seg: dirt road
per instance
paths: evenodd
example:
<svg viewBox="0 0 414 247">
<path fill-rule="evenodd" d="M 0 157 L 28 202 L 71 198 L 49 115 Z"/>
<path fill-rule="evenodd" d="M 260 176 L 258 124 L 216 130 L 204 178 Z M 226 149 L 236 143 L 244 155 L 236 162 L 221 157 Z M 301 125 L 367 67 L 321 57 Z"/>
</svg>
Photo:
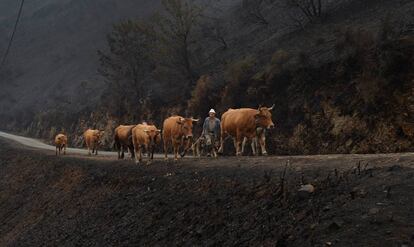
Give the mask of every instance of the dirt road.
<svg viewBox="0 0 414 247">
<path fill-rule="evenodd" d="M 0 223 L 0 246 L 228 246 L 411 246 L 414 240 L 414 154 L 402 154 L 346 155 L 328 155 L 285 157 L 221 157 L 217 159 L 184 159 L 179 162 L 156 160 L 151 165 L 139 166 L 128 160 L 119 161 L 110 156 L 88 157 L 85 153 L 56 157 L 50 147 L 34 140 L 2 134 L 0 141 Z M 302 184 L 312 184 L 316 190 L 312 193 L 298 191 Z"/>
<path fill-rule="evenodd" d="M 56 152 L 55 151 L 55 147 L 47 144 L 39 140 L 31 138 L 16 135 L 0 131 L 0 137 L 15 141 L 16 142 L 27 147 Z M 72 148 L 67 148 L 67 153 L 71 155 L 87 155 L 88 153 L 86 149 Z M 104 151 L 99 151 L 99 155 L 101 155 L 111 157 L 116 157 L 117 153 L 116 152 Z M 160 154 L 154 154 L 155 159 L 156 158 L 162 158 L 164 157 Z"/>
<path fill-rule="evenodd" d="M 337 161 L 354 163 L 360 161 L 380 161 L 381 164 L 384 161 L 390 161 L 394 160 L 397 161 L 403 159 L 412 159 L 414 162 L 414 153 L 390 153 L 386 154 L 340 154 L 318 155 L 306 155 L 284 156 L 254 157 L 227 157 L 227 159 L 232 158 L 238 160 L 243 160 L 247 159 L 260 160 L 276 161 L 277 163 L 301 161 L 317 162 L 331 162 L 335 163 Z M 0 131 L 0 138 L 3 138 L 14 141 L 24 146 L 37 149 L 55 152 L 55 147 L 47 144 L 39 140 L 12 134 Z M 67 148 L 67 154 L 74 156 L 82 155 L 83 156 L 87 155 L 87 149 L 71 148 Z M 99 151 L 99 155 L 111 157 L 116 157 L 118 153 L 109 151 Z M 154 154 L 154 158 L 161 159 L 163 158 L 163 154 Z M 185 157 L 191 157 L 190 155 Z"/>
</svg>

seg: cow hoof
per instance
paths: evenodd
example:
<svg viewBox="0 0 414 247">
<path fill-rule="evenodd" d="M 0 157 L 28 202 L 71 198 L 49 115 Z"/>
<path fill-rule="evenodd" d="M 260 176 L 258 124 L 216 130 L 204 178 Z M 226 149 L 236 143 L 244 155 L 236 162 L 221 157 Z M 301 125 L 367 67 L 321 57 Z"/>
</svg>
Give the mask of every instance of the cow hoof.
<svg viewBox="0 0 414 247">
<path fill-rule="evenodd" d="M 269 154 L 267 152 L 263 152 L 262 154 L 263 156 L 267 156 Z"/>
</svg>

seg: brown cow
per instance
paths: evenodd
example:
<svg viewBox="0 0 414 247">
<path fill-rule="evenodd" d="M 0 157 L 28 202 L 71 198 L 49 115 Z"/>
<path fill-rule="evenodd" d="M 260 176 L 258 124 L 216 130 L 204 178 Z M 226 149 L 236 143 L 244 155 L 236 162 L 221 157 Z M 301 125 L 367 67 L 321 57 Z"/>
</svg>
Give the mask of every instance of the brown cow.
<svg viewBox="0 0 414 247">
<path fill-rule="evenodd" d="M 270 108 L 264 107 L 260 107 L 257 109 L 246 108 L 236 109 L 230 109 L 222 115 L 221 124 L 221 144 L 220 148 L 218 152 L 221 153 L 223 152 L 223 139 L 228 135 L 232 136 L 234 141 L 234 145 L 236 150 L 236 155 L 241 155 L 240 145 L 246 136 L 251 141 L 256 135 L 256 128 L 259 127 L 268 128 L 266 129 L 274 128 L 274 124 L 272 120 L 272 116 L 271 111 L 274 107 L 274 105 Z"/>
<path fill-rule="evenodd" d="M 134 150 L 132 140 L 132 129 L 136 126 L 134 125 L 120 125 L 115 129 L 114 140 L 114 148 L 117 150 L 118 154 L 118 159 L 123 159 L 124 157 L 124 151 L 127 150 L 130 154 L 131 159 L 134 158 Z"/>
<path fill-rule="evenodd" d="M 155 149 L 155 146 L 161 142 L 161 135 L 160 137 L 161 130 L 157 129 L 156 126 L 152 125 L 143 124 L 139 124 L 132 129 L 132 140 L 134 148 L 135 156 L 135 161 L 138 165 L 142 160 L 142 150 L 143 148 L 150 153 L 149 159 L 152 160 Z"/>
<path fill-rule="evenodd" d="M 61 154 L 61 150 L 63 149 L 63 153 L 65 156 L 66 152 L 67 140 L 67 136 L 63 134 L 59 134 L 55 137 L 56 155 Z"/>
<path fill-rule="evenodd" d="M 164 120 L 163 127 L 163 139 L 164 145 L 165 159 L 168 159 L 168 145 L 171 141 L 174 151 L 174 159 L 178 161 L 178 154 L 180 146 L 184 146 L 184 150 L 181 154 L 182 158 L 191 146 L 191 140 L 193 136 L 192 131 L 193 126 L 193 122 L 197 122 L 199 119 L 188 118 L 184 118 L 180 116 L 173 116 Z"/>
<path fill-rule="evenodd" d="M 104 132 L 105 131 L 88 129 L 84 133 L 84 140 L 86 145 L 88 149 L 88 155 L 91 155 L 91 151 L 92 149 L 92 154 L 98 155 L 98 148 L 100 144 L 100 138 L 103 136 Z"/>
</svg>

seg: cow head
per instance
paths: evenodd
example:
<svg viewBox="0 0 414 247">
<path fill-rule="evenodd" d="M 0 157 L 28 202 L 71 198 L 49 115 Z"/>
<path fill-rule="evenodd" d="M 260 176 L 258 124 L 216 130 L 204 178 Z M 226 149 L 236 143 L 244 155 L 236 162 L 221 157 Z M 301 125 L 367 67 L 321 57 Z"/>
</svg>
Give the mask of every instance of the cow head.
<svg viewBox="0 0 414 247">
<path fill-rule="evenodd" d="M 97 144 L 102 144 L 102 139 L 105 133 L 105 131 L 103 130 L 97 130 L 95 133 L 96 138 L 95 141 Z"/>
<path fill-rule="evenodd" d="M 161 130 L 157 129 L 151 129 L 149 130 L 144 130 L 144 131 L 147 135 L 149 142 L 149 146 L 152 153 L 155 148 L 156 144 L 160 143 L 161 139 Z"/>
<path fill-rule="evenodd" d="M 263 127 L 269 129 L 274 128 L 275 125 L 274 124 L 272 120 L 272 116 L 271 111 L 273 110 L 274 106 L 270 107 L 271 108 L 259 106 L 257 114 L 255 116 L 256 127 Z"/>
<path fill-rule="evenodd" d="M 181 127 L 181 133 L 185 140 L 186 139 L 191 139 L 193 136 L 192 132 L 193 126 L 193 122 L 198 122 L 199 120 L 200 119 L 187 118 L 183 118 L 181 116 L 177 122 Z"/>
</svg>

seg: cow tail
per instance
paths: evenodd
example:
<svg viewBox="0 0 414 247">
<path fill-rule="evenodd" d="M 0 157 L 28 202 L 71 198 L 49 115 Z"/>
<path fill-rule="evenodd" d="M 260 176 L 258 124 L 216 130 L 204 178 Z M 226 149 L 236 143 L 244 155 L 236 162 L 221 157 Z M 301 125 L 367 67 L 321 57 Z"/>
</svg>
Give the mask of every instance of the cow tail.
<svg viewBox="0 0 414 247">
<path fill-rule="evenodd" d="M 128 130 L 128 135 L 127 133 L 128 136 L 128 140 L 131 145 L 132 141 L 132 129 L 135 127 L 131 128 Z"/>
</svg>

